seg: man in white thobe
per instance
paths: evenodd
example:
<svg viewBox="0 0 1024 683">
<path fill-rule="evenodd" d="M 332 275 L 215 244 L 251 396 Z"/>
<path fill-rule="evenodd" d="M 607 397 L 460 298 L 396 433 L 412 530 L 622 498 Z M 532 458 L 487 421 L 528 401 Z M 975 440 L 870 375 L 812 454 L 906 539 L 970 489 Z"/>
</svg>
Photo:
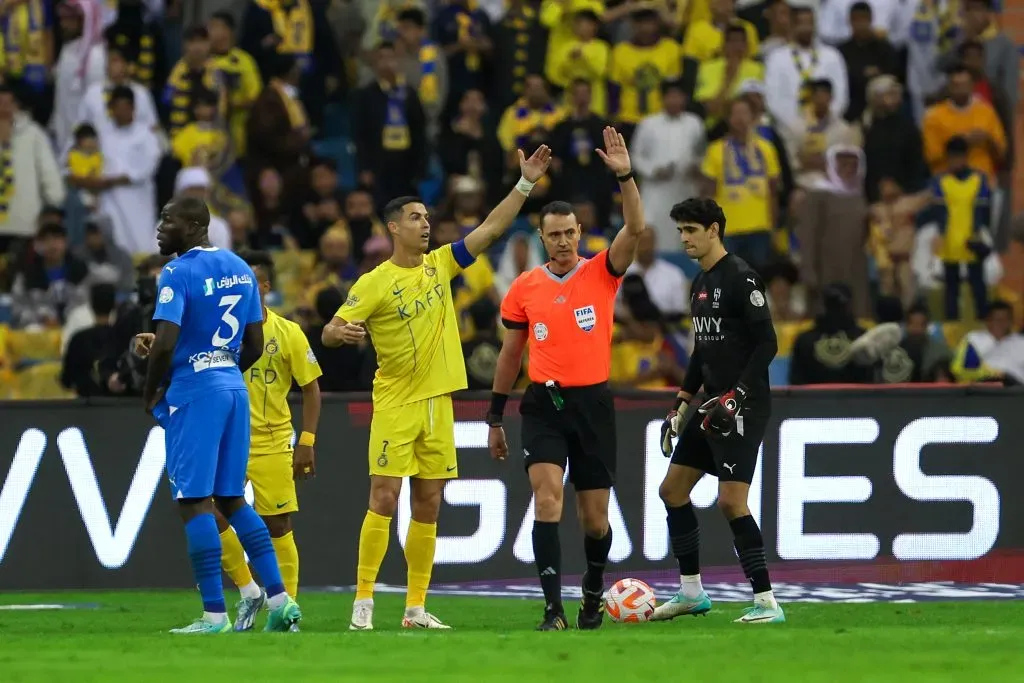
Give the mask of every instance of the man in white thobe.
<svg viewBox="0 0 1024 683">
<path fill-rule="evenodd" d="M 179 171 L 175 181 L 175 197 L 195 197 L 209 203 L 211 189 L 213 185 L 213 180 L 207 168 L 197 166 L 184 168 Z M 227 250 L 232 248 L 231 230 L 225 220 L 219 216 L 213 214 L 211 209 L 210 220 L 208 228 L 208 237 L 212 246 Z"/>
<path fill-rule="evenodd" d="M 83 97 L 78 114 L 78 124 L 85 123 L 91 124 L 100 136 L 105 129 L 115 126 L 110 115 L 107 100 L 114 87 L 123 86 L 130 88 L 133 92 L 135 104 L 134 121 L 146 127 L 155 129 L 160 125 L 153 97 L 151 91 L 141 84 L 131 79 L 129 71 L 130 65 L 119 47 L 111 46 L 107 49 L 106 60 L 107 78 L 105 82 L 91 84 Z"/>
<path fill-rule="evenodd" d="M 706 141 L 704 124 L 698 116 L 685 111 L 687 100 L 682 86 L 678 81 L 663 84 L 663 111 L 643 119 L 638 125 L 631 142 L 630 155 L 634 169 L 639 176 L 646 223 L 655 230 L 659 242 L 666 250 L 681 251 L 681 246 L 675 222 L 669 216 L 672 206 L 688 197 L 697 196 L 699 188 L 698 179 L 699 167 Z"/>
<path fill-rule="evenodd" d="M 810 103 L 809 83 L 816 80 L 829 80 L 833 86 L 832 113 L 838 118 L 844 115 L 849 103 L 848 76 L 845 62 L 838 50 L 818 40 L 815 33 L 815 19 L 812 9 L 801 7 L 792 9 L 793 42 L 786 48 L 775 49 L 767 59 L 765 69 L 765 87 L 767 108 L 777 123 L 791 130 L 800 124 L 802 109 Z"/>
<path fill-rule="evenodd" d="M 54 138 L 55 149 L 62 154 L 71 147 L 74 141 L 74 130 L 79 121 L 79 110 L 86 92 L 91 85 L 104 82 L 106 75 L 106 51 L 101 34 L 97 29 L 101 8 L 96 0 L 77 0 L 73 2 L 61 3 L 58 7 L 61 34 L 64 40 L 55 68 L 54 107 L 49 126 Z"/>
<path fill-rule="evenodd" d="M 113 237 L 118 246 L 133 255 L 154 253 L 157 249 L 156 236 L 156 191 L 154 179 L 161 157 L 159 140 L 151 128 L 134 119 L 134 93 L 129 87 L 119 86 L 111 92 L 110 109 L 114 125 L 99 133 L 101 150 L 104 160 L 104 175 L 107 187 L 100 193 L 98 212 L 109 219 L 113 227 Z"/>
</svg>

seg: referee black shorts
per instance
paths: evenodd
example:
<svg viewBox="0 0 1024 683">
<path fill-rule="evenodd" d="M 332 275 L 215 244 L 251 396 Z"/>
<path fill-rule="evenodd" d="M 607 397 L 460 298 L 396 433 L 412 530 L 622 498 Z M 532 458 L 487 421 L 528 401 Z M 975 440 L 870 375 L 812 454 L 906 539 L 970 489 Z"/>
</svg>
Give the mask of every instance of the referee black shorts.
<svg viewBox="0 0 1024 683">
<path fill-rule="evenodd" d="M 694 412 L 693 416 L 686 422 L 671 458 L 671 464 L 686 466 L 717 476 L 720 481 L 751 483 L 756 468 L 758 455 L 769 421 L 769 416 L 754 416 L 741 413 L 737 417 L 736 427 L 727 437 L 714 436 L 700 429 L 704 416 Z"/>
<path fill-rule="evenodd" d="M 557 409 L 545 386 L 532 382 L 525 392 L 519 408 L 522 416 L 521 438 L 526 469 L 537 463 L 556 464 L 564 470 L 568 467 L 569 479 L 576 491 L 612 488 L 615 480 L 617 440 L 613 396 L 606 383 L 580 387 L 558 388 L 565 404 L 561 410 Z"/>
</svg>

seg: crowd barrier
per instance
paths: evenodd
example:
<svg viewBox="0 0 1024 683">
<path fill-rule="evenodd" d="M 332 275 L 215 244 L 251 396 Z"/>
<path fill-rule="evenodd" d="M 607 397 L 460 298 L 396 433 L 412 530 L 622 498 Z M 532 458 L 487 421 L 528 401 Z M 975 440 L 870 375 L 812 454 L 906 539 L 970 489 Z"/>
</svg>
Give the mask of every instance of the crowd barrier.
<svg viewBox="0 0 1024 683">
<path fill-rule="evenodd" d="M 1024 393 L 997 387 L 775 390 L 773 412 L 752 488 L 750 506 L 763 529 L 770 563 L 817 580 L 877 581 L 950 580 L 1023 582 L 1024 571 L 1024 497 L 1014 491 L 1024 479 Z M 0 590 L 25 589 L 185 587 L 192 585 L 181 525 L 164 474 L 164 435 L 136 402 L 63 401 L 0 403 Z M 493 462 L 486 449 L 486 393 L 456 396 L 456 432 L 461 478 L 447 484 L 437 546 L 434 582 L 491 581 L 532 576 L 532 503 L 519 449 L 519 417 L 513 400 L 505 426 L 512 456 L 504 463 Z M 367 396 L 325 396 L 317 447 L 318 478 L 299 484 L 300 513 L 294 518 L 304 587 L 354 584 L 358 533 L 367 502 L 367 439 L 372 407 Z M 658 394 L 617 394 L 619 476 L 609 512 L 614 535 L 611 557 L 615 573 L 674 569 L 658 486 L 668 465 L 659 448 L 659 427 L 669 399 Z M 703 566 L 736 568 L 727 525 L 716 510 L 701 510 Z M 404 585 L 405 571 L 400 549 L 409 521 L 408 496 L 402 495 L 396 532 L 379 580 Z M 584 570 L 572 495 L 567 493 L 563 543 L 564 571 L 569 575 Z M 717 481 L 705 476 L 692 495 L 697 508 L 714 508 Z"/>
</svg>

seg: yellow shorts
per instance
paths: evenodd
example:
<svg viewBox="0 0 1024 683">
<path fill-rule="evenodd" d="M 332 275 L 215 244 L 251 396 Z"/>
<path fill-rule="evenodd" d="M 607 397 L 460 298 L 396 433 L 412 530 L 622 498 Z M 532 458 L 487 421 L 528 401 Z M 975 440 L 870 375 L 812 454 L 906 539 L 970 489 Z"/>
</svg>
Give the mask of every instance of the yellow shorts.
<svg viewBox="0 0 1024 683">
<path fill-rule="evenodd" d="M 371 423 L 369 445 L 369 471 L 371 475 L 398 477 L 415 477 L 425 479 L 448 479 L 457 478 L 458 474 L 454 432 L 454 416 L 452 400 L 448 394 L 396 407 L 374 411 Z"/>
<path fill-rule="evenodd" d="M 265 455 L 251 455 L 248 461 L 247 478 L 252 483 L 254 494 L 254 509 L 260 516 L 271 516 L 295 512 L 299 510 L 292 466 L 293 460 L 292 451 Z"/>
</svg>

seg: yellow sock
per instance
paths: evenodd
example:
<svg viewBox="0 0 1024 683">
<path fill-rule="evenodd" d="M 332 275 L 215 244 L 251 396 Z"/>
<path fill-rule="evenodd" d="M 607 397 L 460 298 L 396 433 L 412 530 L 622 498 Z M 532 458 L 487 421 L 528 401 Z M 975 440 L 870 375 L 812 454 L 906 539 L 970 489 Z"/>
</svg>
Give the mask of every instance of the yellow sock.
<svg viewBox="0 0 1024 683">
<path fill-rule="evenodd" d="M 283 536 L 271 539 L 276 555 L 282 580 L 287 593 L 293 598 L 297 596 L 299 569 L 299 558 L 293 532 L 289 532 Z"/>
<path fill-rule="evenodd" d="M 364 519 L 360 533 L 357 572 L 357 581 L 356 600 L 372 598 L 378 573 L 387 550 L 389 539 L 391 518 L 383 516 L 368 510 Z"/>
<path fill-rule="evenodd" d="M 222 567 L 237 587 L 241 588 L 252 583 L 253 578 L 245 558 L 244 550 L 233 528 L 229 527 L 228 529 L 220 533 L 220 537 L 222 548 Z"/>
<path fill-rule="evenodd" d="M 408 569 L 407 608 L 425 606 L 426 596 L 431 577 L 436 545 L 436 524 L 424 524 L 411 519 L 405 546 L 405 553 Z"/>
</svg>

